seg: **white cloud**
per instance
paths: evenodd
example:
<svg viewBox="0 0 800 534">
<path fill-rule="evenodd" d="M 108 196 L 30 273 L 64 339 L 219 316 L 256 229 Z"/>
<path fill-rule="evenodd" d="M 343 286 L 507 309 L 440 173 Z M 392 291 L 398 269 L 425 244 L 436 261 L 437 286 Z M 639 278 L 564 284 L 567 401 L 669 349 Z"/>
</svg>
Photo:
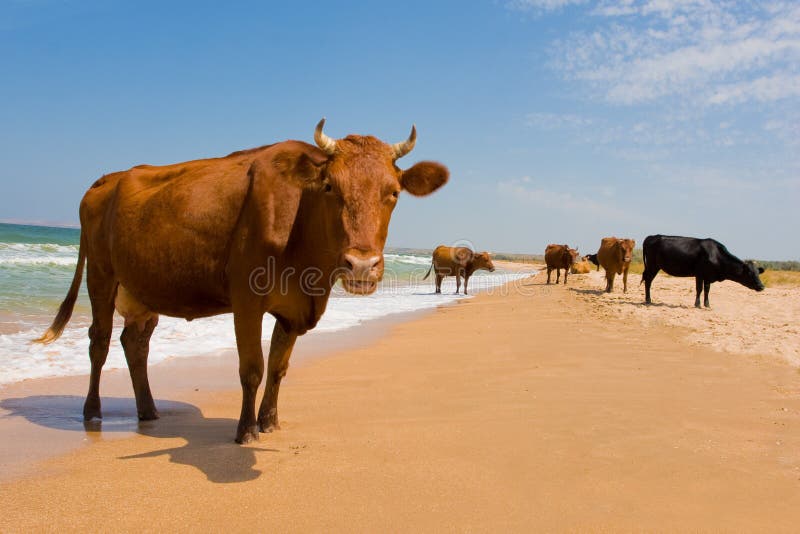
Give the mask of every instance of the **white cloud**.
<svg viewBox="0 0 800 534">
<path fill-rule="evenodd" d="M 587 145 L 627 160 L 643 161 L 669 158 L 673 155 L 666 149 L 680 147 L 694 147 L 701 145 L 716 147 L 728 147 L 753 141 L 753 136 L 746 131 L 740 129 L 730 121 L 697 121 L 696 117 L 668 111 L 664 113 L 650 116 L 646 119 L 632 119 L 622 116 L 615 116 L 610 119 L 595 117 L 587 117 L 573 114 L 529 113 L 525 118 L 526 125 L 534 129 L 545 132 L 561 132 L 569 142 Z"/>
<path fill-rule="evenodd" d="M 795 148 L 800 147 L 800 109 L 796 112 L 776 118 L 767 119 L 763 125 L 763 130 L 776 136 L 786 144 Z"/>
<path fill-rule="evenodd" d="M 773 101 L 797 96 L 797 73 L 800 60 L 800 5 L 793 3 L 739 4 L 735 3 L 717 3 L 705 0 L 651 0 L 645 1 L 614 3 L 600 2 L 591 12 L 599 23 L 593 30 L 574 33 L 554 44 L 551 65 L 567 79 L 583 82 L 598 96 L 614 104 L 640 104 L 670 97 L 689 99 L 700 105 L 734 104 L 749 101 Z"/>
<path fill-rule="evenodd" d="M 714 94 L 707 99 L 710 104 L 736 104 L 752 100 L 763 102 L 777 100 L 792 97 L 800 97 L 800 75 L 781 73 L 773 76 L 757 78 L 753 80 L 718 86 Z"/>
<path fill-rule="evenodd" d="M 511 0 L 505 5 L 510 9 L 520 11 L 555 11 L 571 5 L 585 4 L 588 0 Z"/>
</svg>

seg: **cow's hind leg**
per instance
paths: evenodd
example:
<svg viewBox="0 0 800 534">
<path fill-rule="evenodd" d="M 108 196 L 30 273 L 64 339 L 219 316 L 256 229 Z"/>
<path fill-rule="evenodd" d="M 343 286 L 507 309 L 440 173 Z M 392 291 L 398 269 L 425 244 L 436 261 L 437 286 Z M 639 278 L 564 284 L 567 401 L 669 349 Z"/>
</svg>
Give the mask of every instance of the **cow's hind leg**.
<svg viewBox="0 0 800 534">
<path fill-rule="evenodd" d="M 700 302 L 700 298 L 703 287 L 703 280 L 700 276 L 696 277 L 696 294 L 695 307 L 697 308 L 701 308 Z"/>
<path fill-rule="evenodd" d="M 642 275 L 642 280 L 645 285 L 645 300 L 646 304 L 651 304 L 651 291 L 650 293 L 652 283 L 658 271 L 645 269 Z"/>
<path fill-rule="evenodd" d="M 441 285 L 444 278 L 444 276 L 437 273 L 436 276 L 435 282 L 436 284 L 436 288 L 435 293 L 440 295 L 441 291 Z"/>
<path fill-rule="evenodd" d="M 710 287 L 711 283 L 709 282 L 704 282 L 704 305 L 706 308 L 710 308 L 709 297 Z"/>
<path fill-rule="evenodd" d="M 280 428 L 277 413 L 277 402 L 280 384 L 287 371 L 291 354 L 297 337 L 295 333 L 286 331 L 278 320 L 276 322 L 272 335 L 267 367 L 267 375 L 264 396 L 258 413 L 258 424 L 261 432 L 271 432 Z"/>
<path fill-rule="evenodd" d="M 102 414 L 99 390 L 101 371 L 107 357 L 113 324 L 114 298 L 116 283 L 110 275 L 100 272 L 89 262 L 87 269 L 87 285 L 92 311 L 92 323 L 88 332 L 90 340 L 89 351 L 91 366 L 89 388 L 83 409 L 84 420 L 89 421 L 95 418 L 102 419 Z"/>
<path fill-rule="evenodd" d="M 158 419 L 159 415 L 153 399 L 149 384 L 147 368 L 147 363 L 149 352 L 149 344 L 151 335 L 158 323 L 158 316 L 154 315 L 143 324 L 133 324 L 125 326 L 120 338 L 128 365 L 136 400 L 138 419 L 143 420 L 151 420 Z"/>
<path fill-rule="evenodd" d="M 455 294 L 458 294 L 460 290 L 461 277 L 459 272 L 456 272 L 455 276 L 456 278 L 456 289 Z"/>
<path fill-rule="evenodd" d="M 262 380 L 264 369 L 263 353 L 261 347 L 262 313 L 248 309 L 238 310 L 234 309 L 234 323 L 239 359 L 239 372 L 243 395 L 241 412 L 235 439 L 236 443 L 246 443 L 258 439 L 258 430 L 255 411 L 255 404 L 258 387 Z"/>
<path fill-rule="evenodd" d="M 150 389 L 147 371 L 147 361 L 149 353 L 149 344 L 152 333 L 158 323 L 158 315 L 154 313 L 127 291 L 124 286 L 118 285 L 115 301 L 115 307 L 126 322 L 120 338 L 128 365 L 136 400 L 138 416 L 140 420 L 151 420 L 159 418 L 155 406 Z"/>
<path fill-rule="evenodd" d="M 547 284 L 550 284 L 550 280 L 551 276 L 552 268 L 548 267 L 547 268 Z"/>
</svg>

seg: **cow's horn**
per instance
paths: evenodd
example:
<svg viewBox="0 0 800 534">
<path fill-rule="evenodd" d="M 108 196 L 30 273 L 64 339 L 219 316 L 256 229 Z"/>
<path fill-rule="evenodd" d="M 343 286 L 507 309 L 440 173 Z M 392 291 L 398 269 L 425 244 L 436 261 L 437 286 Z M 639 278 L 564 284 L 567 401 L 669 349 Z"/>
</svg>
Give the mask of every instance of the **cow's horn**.
<svg viewBox="0 0 800 534">
<path fill-rule="evenodd" d="M 414 148 L 416 140 L 416 130 L 415 125 L 412 125 L 411 132 L 408 139 L 404 142 L 396 143 L 392 145 L 393 150 L 395 159 L 399 159 L 407 154 Z"/>
<path fill-rule="evenodd" d="M 325 122 L 325 118 L 322 118 L 317 125 L 315 130 L 314 137 L 316 143 L 327 155 L 333 155 L 336 147 L 336 141 L 323 133 L 323 129 Z"/>
</svg>

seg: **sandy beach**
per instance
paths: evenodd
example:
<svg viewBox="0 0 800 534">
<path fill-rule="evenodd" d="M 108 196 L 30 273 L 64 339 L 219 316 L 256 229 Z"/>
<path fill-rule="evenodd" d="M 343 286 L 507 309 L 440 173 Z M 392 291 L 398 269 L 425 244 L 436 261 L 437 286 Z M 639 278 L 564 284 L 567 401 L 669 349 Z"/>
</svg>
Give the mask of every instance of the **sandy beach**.
<svg viewBox="0 0 800 534">
<path fill-rule="evenodd" d="M 245 447 L 232 443 L 240 404 L 235 354 L 165 363 L 151 367 L 151 383 L 163 418 L 139 424 L 126 371 L 106 372 L 101 388 L 106 416 L 102 426 L 85 428 L 79 418 L 87 377 L 28 381 L 0 390 L 3 476 L 0 485 L 0 532 L 204 530 L 333 531 L 796 531 L 800 516 L 800 376 L 797 366 L 799 291 L 779 288 L 756 293 L 731 283 L 712 285 L 710 310 L 693 309 L 693 280 L 658 277 L 653 285 L 654 306 L 644 307 L 638 274 L 630 276 L 628 293 L 603 294 L 601 274 L 571 275 L 567 286 L 546 285 L 544 273 L 508 288 L 396 322 L 367 323 L 315 347 L 301 341 L 280 393 L 281 430 Z"/>
</svg>

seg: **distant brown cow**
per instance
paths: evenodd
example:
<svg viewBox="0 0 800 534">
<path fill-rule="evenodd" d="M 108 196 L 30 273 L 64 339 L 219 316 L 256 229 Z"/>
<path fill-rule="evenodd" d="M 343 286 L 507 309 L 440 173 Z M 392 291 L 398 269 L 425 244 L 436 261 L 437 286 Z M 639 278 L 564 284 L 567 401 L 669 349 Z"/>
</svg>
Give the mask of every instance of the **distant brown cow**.
<svg viewBox="0 0 800 534">
<path fill-rule="evenodd" d="M 315 327 L 325 310 L 334 283 L 339 279 L 350 294 L 371 294 L 385 271 L 383 252 L 391 216 L 401 189 L 422 197 L 442 186 L 448 179 L 448 170 L 439 163 L 422 162 L 402 171 L 395 162 L 414 148 L 416 130 L 403 142 L 389 145 L 372 136 L 350 135 L 336 141 L 323 133 L 324 118 L 317 126 L 314 137 L 317 146 L 298 141 L 286 141 L 228 155 L 165 166 L 141 166 L 103 176 L 88 189 L 80 205 L 81 234 L 78 261 L 72 284 L 50 328 L 38 341 L 48 343 L 59 337 L 70 318 L 86 263 L 88 291 L 92 309 L 89 355 L 91 362 L 90 384 L 83 411 L 85 420 L 101 417 L 100 376 L 109 349 L 115 306 L 126 322 L 120 338 L 130 371 L 139 419 L 158 419 L 147 376 L 149 342 L 160 314 L 190 319 L 232 312 L 239 358 L 239 373 L 243 396 L 235 441 L 243 443 L 278 428 L 277 401 L 280 382 L 286 373 L 296 337 Z M 255 400 L 265 370 L 262 348 L 262 319 L 265 312 L 276 317 L 267 364 L 265 393 L 256 417 Z"/>
<path fill-rule="evenodd" d="M 623 274 L 623 292 L 627 292 L 627 277 L 633 250 L 635 246 L 635 240 L 612 237 L 606 237 L 601 240 L 601 245 L 598 251 L 597 256 L 599 264 L 605 269 L 607 282 L 605 292 L 612 292 L 614 279 L 616 274 Z"/>
<path fill-rule="evenodd" d="M 441 293 L 441 284 L 445 276 L 456 276 L 456 294 L 460 288 L 460 278 L 464 276 L 464 292 L 466 296 L 469 277 L 476 271 L 480 269 L 491 271 L 496 270 L 488 252 L 477 253 L 466 247 L 450 247 L 441 245 L 434 249 L 431 266 L 423 279 L 427 279 L 433 269 L 435 273 L 436 293 Z"/>
<path fill-rule="evenodd" d="M 574 249 L 569 248 L 568 245 L 549 244 L 546 248 L 545 253 L 545 259 L 547 270 L 547 283 L 549 284 L 552 270 L 556 270 L 557 274 L 556 284 L 558 284 L 560 279 L 560 269 L 564 269 L 565 286 L 567 282 L 567 276 L 572 265 L 578 259 L 578 251 Z"/>
</svg>

